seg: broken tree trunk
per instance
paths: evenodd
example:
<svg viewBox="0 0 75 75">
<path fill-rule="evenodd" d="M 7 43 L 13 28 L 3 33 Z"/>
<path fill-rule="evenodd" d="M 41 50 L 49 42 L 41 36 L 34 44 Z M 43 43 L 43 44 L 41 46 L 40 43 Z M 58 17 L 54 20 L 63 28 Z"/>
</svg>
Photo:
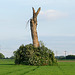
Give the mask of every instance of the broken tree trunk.
<svg viewBox="0 0 75 75">
<path fill-rule="evenodd" d="M 33 12 L 33 18 L 31 19 L 30 20 L 31 34 L 33 42 L 33 46 L 35 47 L 39 47 L 39 44 L 37 32 L 37 16 L 39 13 L 41 8 L 38 9 L 36 13 L 34 9 L 32 6 Z"/>
</svg>

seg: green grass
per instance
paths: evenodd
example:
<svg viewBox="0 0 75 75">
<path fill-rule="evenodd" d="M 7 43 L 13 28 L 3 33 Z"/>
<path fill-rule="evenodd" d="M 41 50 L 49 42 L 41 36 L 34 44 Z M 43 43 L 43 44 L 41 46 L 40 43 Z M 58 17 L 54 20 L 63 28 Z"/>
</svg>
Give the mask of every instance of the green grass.
<svg viewBox="0 0 75 75">
<path fill-rule="evenodd" d="M 16 65 L 14 64 L 14 60 L 10 59 L 0 59 L 0 75 L 75 75 L 75 62 L 58 62 L 58 66 L 32 66 L 20 65 Z"/>
</svg>

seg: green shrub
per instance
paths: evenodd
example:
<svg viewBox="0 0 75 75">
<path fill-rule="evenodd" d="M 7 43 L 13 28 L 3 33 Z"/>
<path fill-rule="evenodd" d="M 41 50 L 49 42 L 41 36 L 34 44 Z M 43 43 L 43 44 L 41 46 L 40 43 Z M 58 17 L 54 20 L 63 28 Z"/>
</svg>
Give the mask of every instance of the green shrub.
<svg viewBox="0 0 75 75">
<path fill-rule="evenodd" d="M 57 62 L 54 56 L 54 53 L 49 49 L 43 45 L 39 46 L 41 47 L 36 48 L 31 44 L 27 45 L 24 45 L 26 46 L 22 45 L 20 46 L 18 50 L 14 52 L 15 58 L 15 64 L 19 64 L 32 65 L 39 65 L 37 66 L 42 65 L 52 65 L 57 63 Z"/>
</svg>

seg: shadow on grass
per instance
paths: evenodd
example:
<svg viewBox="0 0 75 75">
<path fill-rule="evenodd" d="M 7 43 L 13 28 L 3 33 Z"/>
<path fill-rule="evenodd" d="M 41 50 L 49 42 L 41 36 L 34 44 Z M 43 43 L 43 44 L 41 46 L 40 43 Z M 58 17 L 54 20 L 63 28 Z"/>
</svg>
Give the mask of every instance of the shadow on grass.
<svg viewBox="0 0 75 75">
<path fill-rule="evenodd" d="M 14 64 L 0 64 L 1 65 L 16 65 Z"/>
<path fill-rule="evenodd" d="M 40 67 L 38 65 L 37 67 L 31 70 L 25 72 L 21 75 L 24 75 L 32 71 L 34 71 Z"/>
<path fill-rule="evenodd" d="M 14 74 L 18 71 L 21 71 L 25 69 L 29 68 L 31 67 L 22 67 L 24 68 L 19 68 L 15 70 L 10 71 L 9 69 L 9 72 L 2 74 L 5 75 L 9 75 L 7 74 L 11 75 L 13 72 Z"/>
</svg>

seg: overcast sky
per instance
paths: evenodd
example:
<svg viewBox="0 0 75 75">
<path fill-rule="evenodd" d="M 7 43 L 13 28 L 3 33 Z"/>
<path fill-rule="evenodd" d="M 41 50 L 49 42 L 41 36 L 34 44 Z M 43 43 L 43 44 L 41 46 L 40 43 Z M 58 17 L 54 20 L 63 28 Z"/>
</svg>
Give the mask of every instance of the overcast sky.
<svg viewBox="0 0 75 75">
<path fill-rule="evenodd" d="M 27 23 L 30 18 L 32 18 L 32 7 L 34 7 L 37 12 L 37 10 L 40 6 L 41 8 L 41 10 L 38 16 L 38 28 L 37 28 L 39 40 L 40 42 L 40 40 L 44 42 L 47 47 L 54 51 L 55 54 L 55 56 L 57 51 L 57 55 L 64 55 L 64 51 L 66 50 L 68 55 L 69 54 L 75 54 L 75 0 L 0 0 L 0 52 L 4 54 L 7 57 L 9 57 L 13 55 L 13 51 L 17 50 L 18 49 L 20 45 L 24 44 L 25 45 L 31 43 L 32 43 L 31 34 L 30 30 L 29 23 Z"/>
</svg>

